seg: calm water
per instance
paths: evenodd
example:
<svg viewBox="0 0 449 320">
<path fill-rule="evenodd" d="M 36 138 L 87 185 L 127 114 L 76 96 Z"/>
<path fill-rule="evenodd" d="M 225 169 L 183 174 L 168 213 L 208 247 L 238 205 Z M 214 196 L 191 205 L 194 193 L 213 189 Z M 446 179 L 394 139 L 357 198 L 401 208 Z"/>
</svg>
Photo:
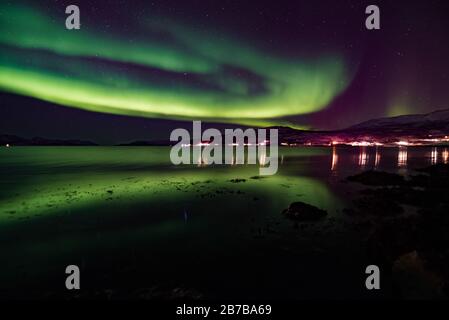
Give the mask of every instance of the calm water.
<svg viewBox="0 0 449 320">
<path fill-rule="evenodd" d="M 233 297 L 268 298 L 363 297 L 367 294 L 360 284 L 365 257 L 353 237 L 343 226 L 344 216 L 341 211 L 358 188 L 341 180 L 349 175 L 370 169 L 407 173 L 414 169 L 449 160 L 448 148 L 281 148 L 278 174 L 257 180 L 258 165 L 229 166 L 206 166 L 207 159 L 191 166 L 171 166 L 168 147 L 15 147 L 0 149 L 0 249 L 3 255 L 0 269 L 1 297 L 60 297 L 68 294 L 64 289 L 64 268 L 69 264 L 79 265 L 82 271 L 82 294 L 87 297 L 148 298 L 180 288 L 190 295 L 211 298 Z M 300 200 L 328 210 L 330 216 L 324 221 L 299 230 L 281 216 L 281 211 L 294 201 Z M 236 183 L 231 179 L 246 179 Z M 338 223 L 329 225 L 331 218 Z"/>
</svg>

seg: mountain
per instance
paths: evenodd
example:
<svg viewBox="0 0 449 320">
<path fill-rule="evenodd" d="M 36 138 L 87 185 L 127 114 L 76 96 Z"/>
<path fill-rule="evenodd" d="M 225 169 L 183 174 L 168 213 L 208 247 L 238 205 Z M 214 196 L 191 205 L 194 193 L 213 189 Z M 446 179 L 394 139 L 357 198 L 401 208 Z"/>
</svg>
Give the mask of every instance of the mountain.
<svg viewBox="0 0 449 320">
<path fill-rule="evenodd" d="M 441 110 L 426 114 L 405 115 L 387 118 L 383 118 L 366 121 L 348 128 L 350 130 L 364 129 L 381 128 L 403 128 L 411 126 L 415 128 L 444 129 L 449 129 L 449 109 Z"/>
<path fill-rule="evenodd" d="M 278 129 L 279 143 L 285 145 L 328 145 L 334 143 L 356 145 L 361 142 L 364 144 L 378 144 L 376 143 L 396 145 L 398 142 L 418 145 L 449 144 L 449 109 L 423 114 L 405 115 L 401 116 L 369 120 L 342 130 L 324 131 L 315 131 L 299 130 L 288 127 L 270 127 Z M 96 144 L 90 141 L 74 140 L 64 140 L 48 139 L 37 137 L 30 139 L 23 138 L 12 135 L 0 135 L 0 145 L 23 146 L 27 145 L 34 146 L 95 146 Z M 172 142 L 168 140 L 160 140 L 136 141 L 128 143 L 119 144 L 118 146 L 167 146 L 176 144 L 176 142 Z"/>
<path fill-rule="evenodd" d="M 372 143 L 391 144 L 402 142 L 419 145 L 441 144 L 439 143 L 449 144 L 449 109 L 445 109 L 426 114 L 405 115 L 401 116 L 369 120 L 342 130 L 324 131 L 307 131 L 297 130 L 286 127 L 277 127 L 279 131 L 279 142 L 284 144 L 295 145 L 307 144 L 316 145 L 328 145 L 332 143 L 355 144 L 362 142 L 366 144 Z"/>
<path fill-rule="evenodd" d="M 35 137 L 31 139 L 23 138 L 18 136 L 5 134 L 0 136 L 0 145 L 23 146 L 94 146 L 98 145 L 90 141 L 76 140 L 68 140 L 48 139 L 40 137 Z"/>
<path fill-rule="evenodd" d="M 279 143 L 285 145 L 328 145 L 333 143 L 358 145 L 359 144 L 375 144 L 394 145 L 400 142 L 406 142 L 412 144 L 427 145 L 444 143 L 449 144 L 447 137 L 449 134 L 449 109 L 425 114 L 408 115 L 386 118 L 373 119 L 341 130 L 323 131 L 317 131 L 299 130 L 288 127 L 271 127 L 266 129 L 274 128 L 278 130 Z M 121 145 L 140 146 L 163 145 L 173 145 L 174 143 L 168 140 L 158 141 L 137 141 Z"/>
</svg>

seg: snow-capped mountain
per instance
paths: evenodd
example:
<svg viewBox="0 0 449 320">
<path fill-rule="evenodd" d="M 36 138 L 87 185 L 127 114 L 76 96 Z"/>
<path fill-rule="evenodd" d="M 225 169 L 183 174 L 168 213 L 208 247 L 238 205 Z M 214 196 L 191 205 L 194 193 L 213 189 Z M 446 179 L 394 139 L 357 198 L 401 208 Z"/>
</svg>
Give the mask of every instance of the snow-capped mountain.
<svg viewBox="0 0 449 320">
<path fill-rule="evenodd" d="M 435 126 L 434 129 L 441 128 L 441 126 L 449 128 L 449 109 L 441 110 L 426 114 L 406 115 L 386 118 L 382 118 L 366 121 L 348 128 L 350 130 L 359 129 L 380 128 L 408 126 L 416 127 Z"/>
</svg>

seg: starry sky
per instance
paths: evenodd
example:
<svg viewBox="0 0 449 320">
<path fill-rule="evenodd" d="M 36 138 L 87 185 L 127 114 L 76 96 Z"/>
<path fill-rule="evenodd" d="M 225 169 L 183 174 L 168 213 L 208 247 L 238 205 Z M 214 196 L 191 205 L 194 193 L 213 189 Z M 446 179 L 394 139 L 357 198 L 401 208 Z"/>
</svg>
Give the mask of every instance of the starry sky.
<svg viewBox="0 0 449 320">
<path fill-rule="evenodd" d="M 137 139 L 166 139 L 171 128 L 192 126 L 190 120 L 201 120 L 215 127 L 285 125 L 307 129 L 338 129 L 376 117 L 428 112 L 449 107 L 449 23 L 448 1 L 329 1 L 325 0 L 303 1 L 169 0 L 155 1 L 1 1 L 0 9 L 0 133 L 61 138 L 79 138 L 108 143 Z M 370 4 L 378 4 L 381 12 L 381 30 L 366 30 L 365 25 L 365 7 Z M 81 13 L 81 30 L 65 29 L 65 7 L 71 4 L 79 5 Z"/>
</svg>

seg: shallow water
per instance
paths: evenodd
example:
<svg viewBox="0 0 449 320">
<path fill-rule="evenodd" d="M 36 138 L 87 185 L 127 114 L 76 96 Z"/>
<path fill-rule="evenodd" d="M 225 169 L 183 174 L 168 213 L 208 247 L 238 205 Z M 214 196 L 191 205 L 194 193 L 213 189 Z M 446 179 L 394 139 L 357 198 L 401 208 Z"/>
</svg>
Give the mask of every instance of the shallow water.
<svg viewBox="0 0 449 320">
<path fill-rule="evenodd" d="M 344 226 L 345 217 L 341 212 L 358 187 L 343 181 L 348 175 L 370 169 L 407 173 L 416 168 L 448 161 L 448 148 L 355 148 L 349 147 L 327 148 L 281 148 L 279 170 L 276 175 L 258 178 L 258 165 L 211 166 L 203 163 L 187 166 L 174 166 L 169 162 L 169 147 L 13 147 L 0 149 L 0 245 L 3 261 L 0 268 L 1 295 L 5 297 L 63 297 L 69 294 L 64 290 L 65 266 L 72 264 L 80 266 L 82 274 L 82 297 L 148 298 L 180 288 L 188 295 L 215 298 L 229 297 L 262 298 L 378 297 L 363 290 L 365 258 L 362 251 Z M 323 222 L 297 229 L 280 214 L 293 201 L 303 201 L 327 210 L 330 214 Z M 232 179 L 246 179 L 237 183 Z M 389 296 L 389 291 L 379 294 Z"/>
</svg>

